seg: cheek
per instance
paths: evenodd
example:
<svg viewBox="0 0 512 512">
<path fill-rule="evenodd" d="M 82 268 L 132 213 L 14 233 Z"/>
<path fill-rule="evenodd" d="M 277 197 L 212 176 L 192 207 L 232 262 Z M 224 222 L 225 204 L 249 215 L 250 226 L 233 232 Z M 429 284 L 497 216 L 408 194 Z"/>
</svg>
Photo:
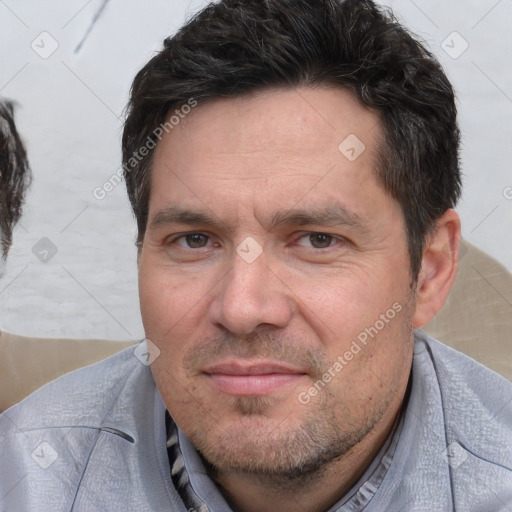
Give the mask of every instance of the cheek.
<svg viewBox="0 0 512 512">
<path fill-rule="evenodd" d="M 359 386 L 366 394 L 369 389 L 378 389 L 381 382 L 385 382 L 387 378 L 395 379 L 397 361 L 407 362 L 409 333 L 407 328 L 409 309 L 409 293 L 407 281 L 400 282 L 385 272 L 379 276 L 364 271 L 345 273 L 341 270 L 338 275 L 320 280 L 305 279 L 296 281 L 295 293 L 302 300 L 298 301 L 301 315 L 312 329 L 320 343 L 319 347 L 330 361 L 341 363 L 333 371 L 338 375 L 343 375 L 334 386 L 350 387 Z"/>
<path fill-rule="evenodd" d="M 139 267 L 139 292 L 142 317 L 147 337 L 163 348 L 168 344 L 170 340 L 187 336 L 199 326 L 199 318 L 205 318 L 204 310 L 208 297 L 208 288 L 200 275 L 190 276 L 185 276 L 163 269 L 159 269 L 155 266 L 151 267 L 145 263 Z"/>
<path fill-rule="evenodd" d="M 404 291 L 394 286 L 392 282 L 384 282 L 380 279 L 364 272 L 358 274 L 345 272 L 341 268 L 338 275 L 325 276 L 321 278 L 311 279 L 307 278 L 295 280 L 295 284 L 290 287 L 298 299 L 297 303 L 301 309 L 301 313 L 313 325 L 318 329 L 330 333 L 330 337 L 346 339 L 347 335 L 356 335 L 360 330 L 373 324 L 379 319 L 379 315 L 385 313 L 396 301 L 401 302 Z"/>
</svg>

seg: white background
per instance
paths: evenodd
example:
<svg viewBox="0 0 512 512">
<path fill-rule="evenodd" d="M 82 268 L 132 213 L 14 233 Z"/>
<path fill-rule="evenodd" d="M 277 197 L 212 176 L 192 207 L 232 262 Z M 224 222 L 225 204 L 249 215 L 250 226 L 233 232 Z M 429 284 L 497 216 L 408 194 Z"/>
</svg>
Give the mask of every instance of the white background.
<svg viewBox="0 0 512 512">
<path fill-rule="evenodd" d="M 123 182 L 100 201 L 92 193 L 119 169 L 123 112 L 133 76 L 176 29 L 205 2 L 184 0 L 88 0 L 0 0 L 0 96 L 18 102 L 17 121 L 26 144 L 34 175 L 23 218 L 15 232 L 14 244 L 0 288 L 0 329 L 31 336 L 130 339 L 143 337 L 137 298 L 135 228 Z M 463 223 L 463 236 L 512 269 L 512 198 L 512 172 L 512 72 L 510 52 L 512 45 L 512 0 L 455 0 L 447 1 L 394 0 L 386 3 L 411 30 L 421 36 L 442 62 L 457 91 L 463 140 L 462 157 L 465 190 L 459 208 Z M 448 45 L 453 56 L 467 45 L 468 49 L 457 58 L 450 57 L 442 47 Z M 43 54 L 58 44 L 56 51 L 44 60 L 31 46 Z M 46 250 L 50 261 L 40 261 L 35 253 Z M 100 16 L 77 51 L 96 14 L 101 11 Z M 39 241 L 46 237 L 51 243 Z"/>
</svg>

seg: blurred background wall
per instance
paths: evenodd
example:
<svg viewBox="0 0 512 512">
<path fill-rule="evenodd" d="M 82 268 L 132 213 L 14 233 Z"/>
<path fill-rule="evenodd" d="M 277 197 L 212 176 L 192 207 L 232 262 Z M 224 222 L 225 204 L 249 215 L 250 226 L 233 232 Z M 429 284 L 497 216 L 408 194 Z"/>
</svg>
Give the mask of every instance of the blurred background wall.
<svg viewBox="0 0 512 512">
<path fill-rule="evenodd" d="M 0 329 L 30 336 L 126 339 L 143 338 L 143 331 L 138 307 L 135 238 L 136 231 L 123 183 L 113 187 L 104 184 L 120 169 L 120 142 L 124 109 L 133 76 L 185 19 L 207 3 L 202 0 L 38 0 L 0 0 L 0 97 L 17 101 L 17 123 L 27 146 L 34 176 L 22 221 L 15 231 L 14 244 L 0 288 Z M 443 1 L 395 0 L 380 3 L 392 8 L 396 16 L 424 40 L 443 64 L 457 91 L 463 140 L 462 155 L 464 194 L 458 209 L 463 219 L 463 236 L 512 270 L 512 62 L 511 0 L 459 0 Z"/>
</svg>

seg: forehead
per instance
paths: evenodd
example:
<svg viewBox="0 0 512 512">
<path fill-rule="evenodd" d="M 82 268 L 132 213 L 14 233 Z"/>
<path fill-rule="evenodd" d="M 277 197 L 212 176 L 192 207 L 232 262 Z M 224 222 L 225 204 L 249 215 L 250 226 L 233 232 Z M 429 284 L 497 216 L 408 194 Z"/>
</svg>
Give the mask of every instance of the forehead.
<svg viewBox="0 0 512 512">
<path fill-rule="evenodd" d="M 177 202 L 226 209 L 251 201 L 253 208 L 272 209 L 280 202 L 280 209 L 292 207 L 300 201 L 314 203 L 315 195 L 320 195 L 322 200 L 336 201 L 340 193 L 348 197 L 371 186 L 378 187 L 374 172 L 377 160 L 376 149 L 382 136 L 380 120 L 376 111 L 365 106 L 348 89 L 329 87 L 278 90 L 270 89 L 252 95 L 212 101 L 196 108 L 158 143 L 153 160 L 150 211 L 166 202 Z"/>
</svg>

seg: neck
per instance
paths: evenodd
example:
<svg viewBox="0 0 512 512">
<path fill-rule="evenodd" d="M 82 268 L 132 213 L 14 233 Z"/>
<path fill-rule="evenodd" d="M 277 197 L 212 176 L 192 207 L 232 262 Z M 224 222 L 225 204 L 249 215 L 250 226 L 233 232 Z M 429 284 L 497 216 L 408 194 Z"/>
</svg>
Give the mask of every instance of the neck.
<svg viewBox="0 0 512 512">
<path fill-rule="evenodd" d="M 278 480 L 276 476 L 266 476 L 242 473 L 209 471 L 234 510 L 238 512 L 259 512 L 269 510 L 278 510 L 282 512 L 295 512 L 299 509 L 309 512 L 322 512 L 327 510 L 344 496 L 361 477 L 378 453 L 390 435 L 400 410 L 400 404 L 388 412 L 360 442 L 339 458 L 333 460 L 314 473 L 300 476 L 294 479 L 284 479 Z"/>
</svg>

